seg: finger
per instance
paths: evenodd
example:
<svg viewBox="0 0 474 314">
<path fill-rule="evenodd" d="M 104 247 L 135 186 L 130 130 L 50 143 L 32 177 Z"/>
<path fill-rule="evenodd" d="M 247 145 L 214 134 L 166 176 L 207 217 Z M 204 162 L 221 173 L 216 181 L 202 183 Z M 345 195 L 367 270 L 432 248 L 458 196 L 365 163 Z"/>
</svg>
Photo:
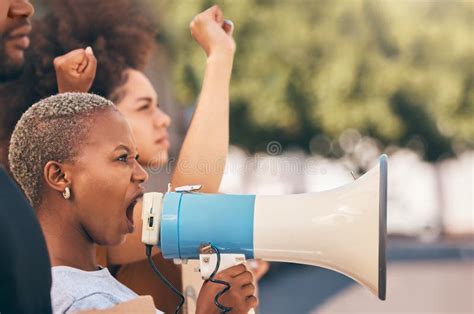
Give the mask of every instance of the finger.
<svg viewBox="0 0 474 314">
<path fill-rule="evenodd" d="M 218 273 L 217 275 L 224 276 L 229 276 L 232 278 L 237 276 L 247 271 L 246 266 L 243 264 L 239 264 L 226 269 Z"/>
<path fill-rule="evenodd" d="M 87 55 L 84 50 L 83 54 L 83 58 L 82 61 L 78 64 L 77 68 L 77 72 L 82 73 L 83 73 L 86 68 L 88 65 L 89 61 Z"/>
<path fill-rule="evenodd" d="M 235 277 L 234 276 L 234 280 L 238 285 L 242 286 L 253 283 L 253 274 L 249 271 L 247 271 L 243 273 Z"/>
<path fill-rule="evenodd" d="M 88 65 L 88 61 L 87 59 L 83 59 L 85 60 L 77 66 L 76 69 L 77 72 L 82 74 Z"/>
<path fill-rule="evenodd" d="M 215 21 L 220 25 L 222 25 L 223 21 L 223 13 L 219 6 L 217 5 L 213 5 L 213 6 L 203 12 L 203 15 L 208 16 L 206 17 L 211 18 Z"/>
<path fill-rule="evenodd" d="M 75 70 L 85 61 L 85 58 L 84 49 L 77 49 L 70 52 L 64 56 L 64 64 L 68 67 L 72 66 Z"/>
<path fill-rule="evenodd" d="M 57 68 L 63 65 L 64 61 L 64 57 L 62 56 L 58 56 L 60 57 L 55 57 L 53 61 L 54 67 Z"/>
<path fill-rule="evenodd" d="M 223 28 L 226 33 L 231 36 L 232 36 L 234 29 L 234 25 L 232 21 L 228 19 L 225 19 L 224 21 Z"/>
<path fill-rule="evenodd" d="M 93 52 L 92 47 L 88 46 L 87 48 L 86 46 L 85 52 L 88 56 L 93 55 L 94 55 Z"/>
<path fill-rule="evenodd" d="M 214 14 L 215 21 L 220 25 L 222 26 L 224 22 L 224 17 L 223 12 L 220 8 L 220 7 L 216 5 L 216 8 Z"/>
<path fill-rule="evenodd" d="M 243 295 L 247 297 L 247 296 L 251 296 L 255 294 L 256 289 L 255 285 L 251 283 L 252 284 L 248 284 L 241 287 Z"/>
<path fill-rule="evenodd" d="M 252 295 L 253 296 L 246 297 L 246 303 L 250 308 L 254 308 L 257 307 L 258 303 L 258 299 L 257 297 Z"/>
<path fill-rule="evenodd" d="M 264 275 L 268 272 L 270 265 L 269 263 L 265 261 L 260 260 L 258 261 L 253 261 L 255 262 L 254 267 L 251 267 L 251 269 L 257 281 L 258 280 Z"/>
</svg>

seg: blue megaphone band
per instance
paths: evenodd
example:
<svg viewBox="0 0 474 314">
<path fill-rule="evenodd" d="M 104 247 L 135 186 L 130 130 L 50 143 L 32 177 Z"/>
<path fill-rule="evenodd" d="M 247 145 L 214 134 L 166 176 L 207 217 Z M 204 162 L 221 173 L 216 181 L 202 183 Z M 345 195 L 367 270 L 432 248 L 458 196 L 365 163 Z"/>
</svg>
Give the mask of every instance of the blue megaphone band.
<svg viewBox="0 0 474 314">
<path fill-rule="evenodd" d="M 215 194 L 181 193 L 172 192 L 165 194 L 162 211 L 160 237 L 162 255 L 166 258 L 198 258 L 200 245 L 204 243 L 212 243 L 223 253 L 242 253 L 249 259 L 254 257 L 253 248 L 253 235 L 255 195 L 235 195 Z"/>
</svg>

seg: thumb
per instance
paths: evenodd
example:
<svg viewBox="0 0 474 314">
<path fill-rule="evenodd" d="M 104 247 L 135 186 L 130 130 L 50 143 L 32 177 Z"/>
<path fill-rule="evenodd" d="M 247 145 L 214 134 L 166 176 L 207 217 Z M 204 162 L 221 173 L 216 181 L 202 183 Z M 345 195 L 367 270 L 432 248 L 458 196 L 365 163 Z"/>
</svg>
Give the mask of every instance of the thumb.
<svg viewBox="0 0 474 314">
<path fill-rule="evenodd" d="M 88 46 L 87 48 L 86 46 L 85 52 L 86 54 L 90 56 L 90 55 L 94 55 L 93 52 L 92 47 Z"/>
<path fill-rule="evenodd" d="M 86 68 L 84 70 L 84 75 L 93 79 L 94 79 L 96 73 L 97 65 L 97 60 L 93 53 L 93 51 L 91 47 L 87 47 L 85 51 L 85 54 L 88 61 L 87 64 Z"/>
<path fill-rule="evenodd" d="M 84 71 L 88 65 L 88 60 L 86 52 L 83 49 L 82 56 L 82 61 L 78 64 L 77 65 L 77 69 L 76 69 L 78 73 L 80 73 L 84 72 Z"/>
<path fill-rule="evenodd" d="M 231 20 L 227 19 L 225 19 L 223 24 L 223 28 L 226 33 L 231 36 L 232 36 L 234 29 L 234 24 Z"/>
</svg>

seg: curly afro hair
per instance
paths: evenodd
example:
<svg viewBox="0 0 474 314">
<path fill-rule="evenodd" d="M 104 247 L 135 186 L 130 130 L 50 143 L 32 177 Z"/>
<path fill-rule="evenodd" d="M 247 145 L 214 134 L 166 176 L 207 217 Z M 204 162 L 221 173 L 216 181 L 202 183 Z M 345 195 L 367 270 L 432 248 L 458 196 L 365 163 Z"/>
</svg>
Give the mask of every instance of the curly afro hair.
<svg viewBox="0 0 474 314">
<path fill-rule="evenodd" d="M 156 28 L 146 10 L 140 5 L 141 1 L 123 0 L 106 1 L 102 0 L 49 0 L 51 13 L 41 21 L 37 23 L 32 40 L 32 46 L 30 59 L 35 61 L 33 71 L 39 80 L 39 90 L 43 97 L 51 95 L 57 88 L 53 63 L 54 58 L 75 49 L 91 46 L 98 61 L 98 67 L 96 77 L 91 92 L 108 98 L 124 81 L 123 72 L 128 68 L 143 70 L 147 62 L 153 46 Z"/>
<path fill-rule="evenodd" d="M 8 141 L 15 125 L 24 111 L 34 103 L 58 92 L 55 72 L 53 62 L 54 58 L 75 49 L 91 46 L 98 61 L 96 77 L 90 92 L 116 101 L 120 100 L 112 95 L 127 79 L 124 74 L 127 68 L 143 70 L 152 51 L 156 35 L 156 26 L 153 22 L 153 18 L 143 5 L 144 1 L 132 0 L 48 0 L 44 3 L 49 9 L 47 15 L 40 20 L 34 21 L 33 31 L 31 35 L 31 46 L 27 54 L 24 74 L 20 80 L 0 87 L 0 145 Z M 0 151 L 0 161 L 6 162 L 5 153 Z"/>
</svg>

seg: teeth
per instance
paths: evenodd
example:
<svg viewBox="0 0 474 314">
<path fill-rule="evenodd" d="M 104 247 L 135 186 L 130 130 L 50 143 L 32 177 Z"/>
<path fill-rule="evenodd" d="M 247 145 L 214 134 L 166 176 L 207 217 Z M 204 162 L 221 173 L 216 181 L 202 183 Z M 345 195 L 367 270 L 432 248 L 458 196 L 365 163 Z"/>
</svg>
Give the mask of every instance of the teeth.
<svg viewBox="0 0 474 314">
<path fill-rule="evenodd" d="M 139 196 L 135 198 L 131 201 L 131 202 L 127 208 L 127 210 L 129 209 L 133 209 L 134 206 L 138 203 L 138 199 L 141 197 Z"/>
</svg>

